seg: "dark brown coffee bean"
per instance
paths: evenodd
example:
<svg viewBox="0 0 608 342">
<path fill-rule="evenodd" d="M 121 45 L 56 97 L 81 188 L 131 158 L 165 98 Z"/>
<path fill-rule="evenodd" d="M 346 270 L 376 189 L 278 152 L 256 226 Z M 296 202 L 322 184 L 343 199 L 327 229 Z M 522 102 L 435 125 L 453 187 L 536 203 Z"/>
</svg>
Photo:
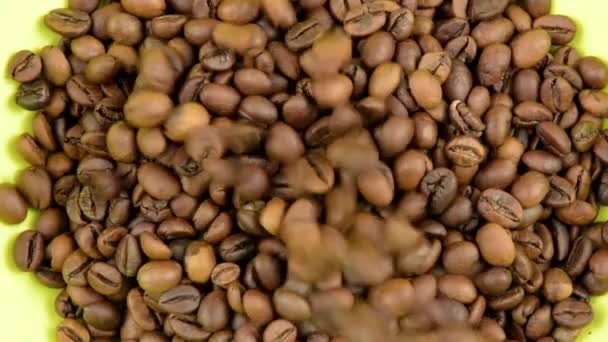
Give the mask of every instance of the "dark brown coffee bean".
<svg viewBox="0 0 608 342">
<path fill-rule="evenodd" d="M 25 109 L 33 111 L 42 109 L 50 103 L 51 97 L 51 93 L 49 85 L 46 81 L 39 79 L 29 83 L 24 83 L 20 85 L 16 95 L 16 103 Z"/>
<path fill-rule="evenodd" d="M 429 196 L 430 213 L 437 214 L 443 212 L 451 203 L 455 199 L 457 188 L 457 181 L 453 172 L 447 169 L 439 168 L 428 173 L 422 180 L 421 189 L 423 194 Z"/>
<path fill-rule="evenodd" d="M 583 236 L 574 241 L 570 251 L 570 254 L 567 260 L 566 267 L 567 272 L 571 277 L 575 277 L 581 274 L 584 270 L 592 254 L 593 250 L 592 241 Z"/>
</svg>

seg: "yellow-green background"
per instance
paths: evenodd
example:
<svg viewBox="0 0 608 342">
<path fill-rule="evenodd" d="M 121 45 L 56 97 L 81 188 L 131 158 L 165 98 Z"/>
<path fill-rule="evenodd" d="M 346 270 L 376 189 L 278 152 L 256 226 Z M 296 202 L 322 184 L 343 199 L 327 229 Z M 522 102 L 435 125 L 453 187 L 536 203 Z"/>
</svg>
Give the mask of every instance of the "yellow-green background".
<svg viewBox="0 0 608 342">
<path fill-rule="evenodd" d="M 54 311 L 54 299 L 57 291 L 49 290 L 37 285 L 32 275 L 17 272 L 12 262 L 11 244 L 18 232 L 31 227 L 36 216 L 31 212 L 25 223 L 15 227 L 0 225 L 0 332 L 0 342 L 33 342 L 54 341 L 54 329 L 59 320 Z M 45 29 L 41 17 L 51 9 L 62 6 L 67 2 L 63 0 L 0 0 L 0 66 L 4 68 L 12 54 L 21 49 L 32 49 L 36 51 L 45 45 L 55 43 L 58 37 Z M 575 45 L 581 53 L 597 55 L 608 61 L 608 46 L 607 42 L 608 28 L 608 1 L 600 0 L 554 0 L 554 13 L 565 14 L 575 18 L 579 25 Z M 32 114 L 18 108 L 14 104 L 15 83 L 10 81 L 4 72 L 0 85 L 0 182 L 14 182 L 15 172 L 26 165 L 10 150 L 17 134 L 29 129 Z M 589 342 L 604 341 L 608 339 L 608 296 L 593 301 L 596 314 L 593 326 L 582 334 L 580 341 Z M 608 210 L 602 212 L 600 220 L 608 220 Z"/>
</svg>

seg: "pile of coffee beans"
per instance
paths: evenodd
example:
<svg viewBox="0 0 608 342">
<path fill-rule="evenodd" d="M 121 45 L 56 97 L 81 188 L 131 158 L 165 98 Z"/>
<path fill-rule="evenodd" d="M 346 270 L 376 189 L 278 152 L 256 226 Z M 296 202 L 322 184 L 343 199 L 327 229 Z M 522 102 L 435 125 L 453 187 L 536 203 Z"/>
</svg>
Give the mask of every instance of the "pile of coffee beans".
<svg viewBox="0 0 608 342">
<path fill-rule="evenodd" d="M 593 318 L 589 297 L 608 292 L 608 225 L 594 223 L 600 206 L 608 203 L 608 130 L 602 129 L 602 119 L 608 116 L 608 67 L 596 57 L 583 57 L 570 45 L 577 27 L 567 16 L 550 14 L 550 0 L 72 0 L 68 9 L 54 9 L 43 18 L 47 27 L 63 37 L 58 45 L 17 53 L 9 65 L 11 77 L 20 83 L 15 102 L 35 113 L 31 132 L 18 137 L 16 149 L 31 166 L 18 174 L 15 185 L 0 185 L 0 220 L 14 225 L 24 220 L 29 206 L 41 211 L 36 225 L 18 236 L 13 252 L 15 264 L 48 287 L 61 289 L 55 311 L 65 319 L 56 332 L 59 342 L 115 341 L 306 342 L 446 341 L 572 341 Z"/>
</svg>

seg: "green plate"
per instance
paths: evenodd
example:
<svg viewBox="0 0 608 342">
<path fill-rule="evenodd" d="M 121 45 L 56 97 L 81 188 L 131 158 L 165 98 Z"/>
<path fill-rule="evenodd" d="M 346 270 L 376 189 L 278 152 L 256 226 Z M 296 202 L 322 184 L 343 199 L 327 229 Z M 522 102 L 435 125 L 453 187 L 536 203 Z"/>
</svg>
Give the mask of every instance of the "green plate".
<svg viewBox="0 0 608 342">
<path fill-rule="evenodd" d="M 18 272 L 12 262 L 12 243 L 19 232 L 32 226 L 35 221 L 36 213 L 32 211 L 25 222 L 18 226 L 0 226 L 0 250 L 3 254 L 0 263 L 0 341 L 38 342 L 55 341 L 55 327 L 60 321 L 54 311 L 54 301 L 57 291 L 44 288 L 36 283 L 32 275 Z M 46 45 L 57 42 L 58 37 L 45 29 L 42 18 L 50 9 L 65 6 L 65 0 L 0 0 L 0 65 L 6 66 L 12 54 L 21 49 L 30 49 L 37 50 Z M 608 2 L 597 0 L 554 0 L 554 13 L 565 14 L 575 18 L 579 25 L 575 45 L 582 54 L 592 54 L 603 58 L 608 61 L 608 46 L 605 42 L 608 23 L 605 14 L 608 10 Z M 10 80 L 5 72 L 0 84 L 0 103 L 2 110 L 2 121 L 0 125 L 0 182 L 13 182 L 16 172 L 27 165 L 11 150 L 17 134 L 30 129 L 32 114 L 17 107 L 14 103 L 14 95 L 16 84 Z M 591 327 L 582 334 L 579 341 L 590 342 L 606 341 L 608 337 L 608 296 L 593 299 L 595 319 Z M 603 221 L 608 220 L 608 210 L 601 210 L 599 220 Z"/>
</svg>

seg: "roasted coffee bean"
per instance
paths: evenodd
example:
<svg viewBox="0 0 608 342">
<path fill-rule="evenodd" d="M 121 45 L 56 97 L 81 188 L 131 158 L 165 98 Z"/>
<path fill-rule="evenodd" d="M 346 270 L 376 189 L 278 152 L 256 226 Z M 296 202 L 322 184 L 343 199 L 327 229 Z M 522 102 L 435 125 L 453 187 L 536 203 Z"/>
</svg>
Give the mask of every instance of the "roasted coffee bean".
<svg viewBox="0 0 608 342">
<path fill-rule="evenodd" d="M 525 292 L 523 288 L 519 286 L 514 287 L 503 294 L 498 296 L 494 297 L 488 301 L 488 305 L 491 309 L 500 311 L 501 310 L 507 310 L 512 309 L 516 307 L 524 300 Z"/>
<path fill-rule="evenodd" d="M 489 223 L 480 228 L 476 236 L 476 241 L 479 247 L 481 254 L 487 262 L 495 266 L 509 266 L 513 263 L 515 256 L 515 246 L 507 231 L 502 227 L 493 223 Z M 501 245 L 500 249 L 495 248 L 497 245 Z"/>
<path fill-rule="evenodd" d="M 17 224 L 22 222 L 25 220 L 27 213 L 27 205 L 26 201 L 14 186 L 6 184 L 0 185 L 0 221 L 1 221 L 7 224 Z M 49 237 L 54 233 L 52 233 L 44 237 Z"/>
<path fill-rule="evenodd" d="M 567 45 L 573 38 L 576 32 L 576 25 L 573 20 L 565 16 L 557 15 L 545 15 L 534 20 L 533 27 L 537 29 L 542 29 L 550 34 L 552 43 L 555 45 Z"/>
<path fill-rule="evenodd" d="M 428 173 L 422 180 L 421 189 L 423 193 L 429 197 L 430 213 L 437 214 L 443 212 L 451 203 L 455 198 L 457 190 L 457 181 L 454 173 L 447 169 L 438 168 Z"/>
<path fill-rule="evenodd" d="M 23 83 L 31 82 L 38 78 L 42 71 L 42 61 L 40 57 L 36 55 L 32 52 L 24 50 L 17 53 L 13 58 L 10 63 L 9 68 L 10 76 L 16 81 Z"/>
<path fill-rule="evenodd" d="M 581 274 L 584 270 L 593 252 L 593 248 L 591 240 L 584 236 L 581 236 L 573 242 L 567 261 L 566 266 L 566 271 L 571 277 L 575 277 Z"/>
<path fill-rule="evenodd" d="M 49 207 L 51 203 L 51 188 L 52 186 L 49 174 L 43 169 L 33 167 L 23 170 L 19 175 L 17 181 L 17 188 L 31 206 L 37 209 L 45 209 Z"/>
<path fill-rule="evenodd" d="M 519 201 L 509 194 L 501 190 L 495 189 L 488 189 L 483 192 L 478 203 L 478 210 L 482 216 L 488 220 L 488 221 L 496 223 L 506 228 L 513 228 L 517 227 L 522 218 L 523 210 Z"/>
<path fill-rule="evenodd" d="M 91 19 L 87 13 L 81 11 L 69 9 L 54 9 L 45 16 L 44 21 L 47 27 L 56 32 L 68 38 L 75 38 L 84 34 L 91 28 L 92 23 Z"/>
<path fill-rule="evenodd" d="M 533 339 L 538 339 L 549 334 L 553 327 L 553 320 L 551 314 L 551 308 L 548 304 L 539 308 L 532 314 L 528 320 L 526 325 L 525 332 L 526 336 Z"/>
<path fill-rule="evenodd" d="M 185 252 L 184 261 L 185 270 L 188 276 L 193 282 L 204 283 L 208 281 L 211 275 L 211 273 L 216 264 L 216 258 L 214 252 L 211 248 L 211 246 L 204 242 L 191 242 L 188 246 Z"/>
<path fill-rule="evenodd" d="M 56 336 L 57 340 L 62 342 L 79 341 L 90 341 L 91 337 L 89 332 L 85 326 L 79 321 L 75 319 L 70 318 L 66 319 L 58 326 Z"/>
<path fill-rule="evenodd" d="M 555 305 L 552 312 L 552 316 L 556 323 L 569 328 L 579 328 L 589 323 L 593 317 L 593 313 L 590 306 L 587 303 L 571 299 L 567 299 Z"/>
<path fill-rule="evenodd" d="M 44 257 L 44 241 L 42 235 L 34 231 L 24 231 L 17 237 L 13 251 L 14 262 L 18 268 L 24 271 L 34 271 L 41 265 Z"/>
<path fill-rule="evenodd" d="M 180 285 L 162 294 L 158 300 L 158 304 L 161 309 L 172 314 L 186 314 L 194 312 L 199 306 L 201 299 L 201 295 L 195 287 L 187 285 Z"/>
<path fill-rule="evenodd" d="M 49 85 L 46 81 L 38 79 L 32 82 L 21 84 L 17 92 L 16 99 L 16 103 L 20 106 L 28 110 L 41 110 L 49 104 L 51 99 L 51 93 Z"/>
<path fill-rule="evenodd" d="M 129 234 L 124 236 L 118 245 L 115 252 L 116 266 L 122 274 L 128 277 L 132 277 L 136 275 L 138 270 L 142 263 L 142 258 L 140 246 L 135 236 Z"/>
<path fill-rule="evenodd" d="M 533 30 L 530 30 L 515 37 L 511 43 L 513 51 L 513 62 L 516 67 L 521 68 L 529 68 L 534 66 L 542 60 L 549 51 L 551 44 L 551 36 L 547 31 L 540 29 Z"/>
<path fill-rule="evenodd" d="M 507 46 L 503 44 L 491 44 L 482 51 L 479 59 L 477 73 L 481 83 L 485 86 L 493 86 L 499 83 L 502 79 L 507 71 L 511 61 L 512 55 L 511 49 Z"/>
<path fill-rule="evenodd" d="M 467 167 L 472 167 L 481 164 L 487 158 L 487 151 L 483 145 L 476 139 L 472 137 L 460 136 L 449 141 L 444 148 L 448 159 L 458 166 Z"/>
<path fill-rule="evenodd" d="M 479 138 L 482 134 L 486 127 L 482 121 L 468 108 L 468 106 L 460 101 L 456 100 L 450 105 L 450 109 L 449 114 L 450 120 L 453 124 L 462 134 Z M 494 133 L 487 133 L 490 134 Z"/>
</svg>

